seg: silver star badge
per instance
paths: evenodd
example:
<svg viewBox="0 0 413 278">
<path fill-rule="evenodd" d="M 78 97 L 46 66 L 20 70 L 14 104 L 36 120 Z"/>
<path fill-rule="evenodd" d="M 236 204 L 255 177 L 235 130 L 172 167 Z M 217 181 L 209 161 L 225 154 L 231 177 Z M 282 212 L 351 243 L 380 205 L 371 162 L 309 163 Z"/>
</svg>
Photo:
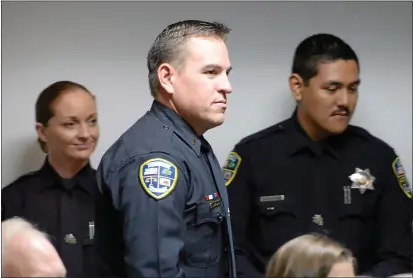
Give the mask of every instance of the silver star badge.
<svg viewBox="0 0 413 278">
<path fill-rule="evenodd" d="M 359 189 L 361 194 L 363 194 L 367 189 L 370 190 L 374 190 L 374 187 L 373 182 L 375 181 L 375 177 L 371 175 L 370 170 L 368 169 L 363 170 L 359 168 L 356 168 L 354 173 L 351 175 L 349 177 L 352 182 L 351 188 L 354 188 Z"/>
</svg>

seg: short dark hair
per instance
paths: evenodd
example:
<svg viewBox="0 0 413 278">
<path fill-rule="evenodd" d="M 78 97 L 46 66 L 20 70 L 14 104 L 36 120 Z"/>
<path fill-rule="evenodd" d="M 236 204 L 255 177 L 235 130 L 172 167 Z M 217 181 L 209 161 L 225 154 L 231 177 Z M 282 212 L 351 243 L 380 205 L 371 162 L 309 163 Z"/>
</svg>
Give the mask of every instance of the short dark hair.
<svg viewBox="0 0 413 278">
<path fill-rule="evenodd" d="M 331 34 L 319 33 L 306 38 L 296 48 L 293 60 L 292 72 L 300 75 L 306 85 L 308 85 L 310 79 L 318 74 L 318 68 L 319 64 L 339 60 L 354 60 L 357 64 L 359 66 L 358 58 L 354 50 L 348 44 L 338 37 Z"/>
<path fill-rule="evenodd" d="M 93 96 L 88 89 L 84 86 L 75 82 L 69 81 L 59 81 L 50 85 L 43 90 L 39 95 L 36 102 L 35 107 L 35 114 L 36 122 L 40 123 L 46 127 L 50 119 L 54 116 L 54 112 L 52 108 L 53 103 L 57 99 L 63 94 L 69 91 L 79 89 L 86 92 Z M 42 150 L 47 153 L 46 144 L 38 138 L 38 141 Z"/>
<path fill-rule="evenodd" d="M 210 22 L 195 20 L 185 20 L 168 25 L 157 37 L 153 43 L 148 53 L 147 58 L 148 77 L 151 94 L 154 98 L 159 89 L 159 82 L 157 72 L 158 67 L 163 63 L 172 63 L 176 66 L 180 66 L 183 59 L 180 57 L 182 53 L 182 46 L 190 37 L 205 37 L 214 36 L 222 39 L 225 41 L 231 29 L 219 22 Z"/>
</svg>

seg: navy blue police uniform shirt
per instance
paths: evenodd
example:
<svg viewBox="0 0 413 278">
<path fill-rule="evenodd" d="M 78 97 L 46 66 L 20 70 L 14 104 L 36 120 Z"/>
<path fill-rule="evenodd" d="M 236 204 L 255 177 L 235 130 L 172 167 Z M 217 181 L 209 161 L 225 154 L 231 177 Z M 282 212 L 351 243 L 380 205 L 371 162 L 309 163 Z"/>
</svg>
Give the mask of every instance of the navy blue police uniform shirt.
<svg viewBox="0 0 413 278">
<path fill-rule="evenodd" d="M 97 204 L 95 244 L 99 256 L 107 267 L 100 269 L 100 275 L 106 277 L 208 277 L 236 276 L 234 255 L 226 189 L 221 168 L 210 146 L 203 137 L 198 138 L 191 128 L 174 112 L 155 100 L 150 110 L 119 138 L 105 153 L 97 170 L 98 185 L 101 192 Z"/>
<path fill-rule="evenodd" d="M 2 221 L 15 217 L 21 217 L 35 225 L 42 231 L 48 234 L 50 240 L 59 254 L 66 268 L 68 278 L 83 278 L 96 277 L 96 258 L 93 247 L 95 206 L 94 198 L 97 192 L 96 171 L 88 164 L 71 179 L 63 179 L 54 170 L 46 158 L 44 163 L 40 170 L 29 173 L 20 177 L 2 189 Z"/>
<path fill-rule="evenodd" d="M 399 157 L 391 147 L 362 128 L 350 125 L 344 133 L 329 138 L 321 142 L 312 142 L 300 127 L 295 112 L 291 118 L 242 139 L 229 155 L 223 169 L 230 202 L 231 216 L 239 270 L 246 276 L 262 276 L 269 259 L 278 248 L 289 240 L 306 233 L 321 233 L 339 241 L 353 252 L 358 261 L 358 273 L 381 277 L 412 271 L 412 231 L 410 225 L 412 220 L 411 199 L 412 193 Z"/>
</svg>

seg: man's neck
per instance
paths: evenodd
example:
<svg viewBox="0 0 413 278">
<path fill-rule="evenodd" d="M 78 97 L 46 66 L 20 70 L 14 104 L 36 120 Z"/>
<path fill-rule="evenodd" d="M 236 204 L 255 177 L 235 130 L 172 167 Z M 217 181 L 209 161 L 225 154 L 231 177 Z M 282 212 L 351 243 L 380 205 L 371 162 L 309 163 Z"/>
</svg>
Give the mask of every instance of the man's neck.
<svg viewBox="0 0 413 278">
<path fill-rule="evenodd" d="M 53 169 L 58 173 L 60 177 L 67 179 L 71 178 L 77 174 L 88 162 L 88 160 L 76 160 L 72 159 L 58 158 L 52 155 L 52 156 L 48 155 L 48 160 Z"/>
<path fill-rule="evenodd" d="M 170 99 L 166 100 L 167 99 L 158 96 L 155 100 L 167 107 L 173 111 L 183 119 L 193 130 L 199 139 L 207 130 L 204 129 L 196 126 L 196 125 L 192 123 L 189 116 L 182 113 L 178 110 L 174 104 Z"/>
<path fill-rule="evenodd" d="M 323 131 L 319 128 L 318 128 L 317 124 L 308 117 L 305 114 L 301 109 L 297 109 L 297 120 L 299 124 L 304 131 L 307 135 L 312 141 L 319 141 L 324 139 L 328 137 L 329 135 L 328 133 Z"/>
</svg>

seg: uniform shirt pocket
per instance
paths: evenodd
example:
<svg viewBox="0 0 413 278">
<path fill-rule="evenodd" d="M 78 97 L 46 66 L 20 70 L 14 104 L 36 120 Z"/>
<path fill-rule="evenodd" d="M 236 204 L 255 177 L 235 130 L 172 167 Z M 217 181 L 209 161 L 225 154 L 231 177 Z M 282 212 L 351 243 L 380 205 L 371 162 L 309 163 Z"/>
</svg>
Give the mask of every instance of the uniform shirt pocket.
<svg viewBox="0 0 413 278">
<path fill-rule="evenodd" d="M 280 217 L 290 217 L 295 218 L 297 217 L 295 208 L 291 202 L 287 203 L 284 199 L 279 201 L 275 201 L 259 202 L 259 205 L 258 203 L 260 214 L 261 214 L 265 217 L 271 217 L 269 218 Z"/>
<path fill-rule="evenodd" d="M 88 238 L 87 238 L 83 240 L 83 245 L 85 249 L 85 247 L 89 247 L 93 246 L 94 241 L 92 240 L 94 239 Z"/>
<path fill-rule="evenodd" d="M 256 233 L 253 237 L 258 241 L 257 243 L 265 253 L 272 254 L 273 251 L 278 249 L 280 245 L 297 235 L 299 231 L 298 210 L 294 201 L 279 200 L 275 201 L 259 201 L 258 204 L 259 217 L 254 221 L 259 221 L 252 226 L 258 225 L 258 228 L 253 228 Z"/>
<path fill-rule="evenodd" d="M 85 276 L 93 278 L 93 277 L 97 277 L 96 266 L 97 261 L 94 246 L 94 240 L 91 238 L 86 238 L 84 239 L 83 240 L 83 267 L 85 272 Z"/>
<path fill-rule="evenodd" d="M 339 223 L 338 236 L 356 255 L 362 251 L 363 245 L 369 246 L 374 240 L 374 234 L 367 235 L 365 231 L 370 231 L 374 230 L 374 217 L 370 214 L 370 209 L 363 204 L 359 202 L 354 203 L 345 205 L 342 205 L 339 215 Z"/>
<path fill-rule="evenodd" d="M 189 225 L 188 224 L 185 240 L 185 246 L 182 259 L 190 266 L 201 267 L 216 265 L 220 259 L 222 244 L 222 228 L 221 223 L 223 220 L 224 212 L 221 203 L 221 199 L 209 201 L 204 201 L 198 204 L 197 205 L 195 211 L 195 222 Z"/>
<path fill-rule="evenodd" d="M 375 207 L 374 206 L 374 199 L 370 200 L 367 196 L 360 195 L 355 192 L 352 197 L 352 202 L 349 204 L 341 204 L 340 208 L 339 217 L 340 222 L 346 225 L 351 225 L 355 228 L 360 228 L 365 225 L 368 225 L 374 218 Z"/>
</svg>

